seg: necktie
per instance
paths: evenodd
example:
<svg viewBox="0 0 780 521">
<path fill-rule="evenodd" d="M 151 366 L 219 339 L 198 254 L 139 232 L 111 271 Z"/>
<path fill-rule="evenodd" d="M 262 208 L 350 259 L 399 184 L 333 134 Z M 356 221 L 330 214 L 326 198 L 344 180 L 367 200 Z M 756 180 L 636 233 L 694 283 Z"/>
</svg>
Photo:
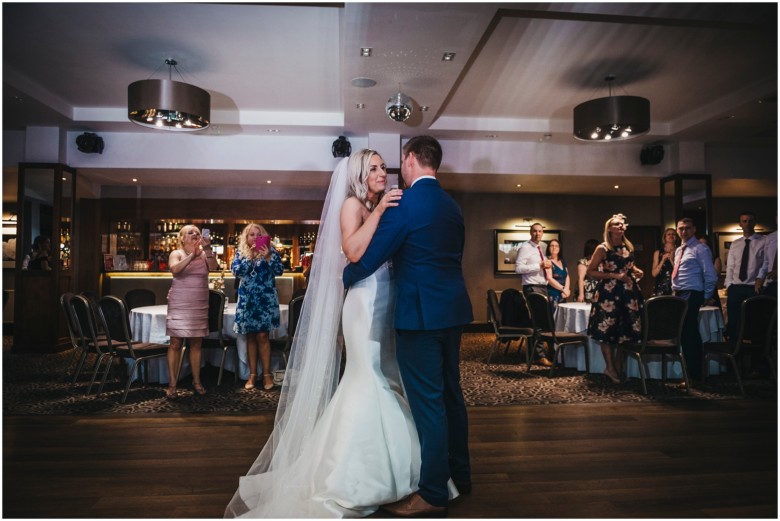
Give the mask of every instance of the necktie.
<svg viewBox="0 0 780 521">
<path fill-rule="evenodd" d="M 747 281 L 748 275 L 749 254 L 750 248 L 750 239 L 745 239 L 745 243 L 742 255 L 739 274 L 739 280 L 743 282 Z"/>
<path fill-rule="evenodd" d="M 683 244 L 681 248 L 679 257 L 676 260 L 673 270 L 672 275 L 672 279 L 674 279 L 677 275 L 681 261 L 682 258 L 687 245 L 688 244 Z"/>
<path fill-rule="evenodd" d="M 540 246 L 537 246 L 538 251 L 540 256 L 541 261 L 545 261 L 544 256 L 541 250 Z"/>
</svg>

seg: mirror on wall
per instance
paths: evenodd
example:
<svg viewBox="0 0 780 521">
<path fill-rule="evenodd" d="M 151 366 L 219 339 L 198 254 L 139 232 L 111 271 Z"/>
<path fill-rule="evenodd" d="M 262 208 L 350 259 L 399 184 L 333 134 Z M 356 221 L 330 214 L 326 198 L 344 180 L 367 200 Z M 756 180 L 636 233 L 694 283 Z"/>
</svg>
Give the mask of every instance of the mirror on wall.
<svg viewBox="0 0 780 521">
<path fill-rule="evenodd" d="M 17 240 L 21 242 L 22 254 L 16 257 L 21 260 L 21 269 L 33 271 L 50 271 L 54 268 L 52 250 L 54 242 L 53 237 L 55 225 L 53 218 L 54 214 L 54 173 L 52 168 L 26 168 L 23 174 L 23 196 L 21 202 L 24 220 Z"/>
<path fill-rule="evenodd" d="M 710 174 L 676 174 L 661 179 L 660 191 L 661 211 L 661 224 L 664 228 L 669 227 L 674 228 L 678 220 L 685 217 L 693 219 L 697 228 L 697 235 L 712 235 L 712 199 L 711 178 Z"/>
</svg>

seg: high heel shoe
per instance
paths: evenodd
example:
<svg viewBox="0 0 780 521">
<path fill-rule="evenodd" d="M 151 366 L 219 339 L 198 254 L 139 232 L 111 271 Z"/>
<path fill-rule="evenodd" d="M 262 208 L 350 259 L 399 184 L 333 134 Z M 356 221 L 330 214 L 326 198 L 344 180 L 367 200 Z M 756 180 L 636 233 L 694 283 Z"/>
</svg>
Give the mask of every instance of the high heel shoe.
<svg viewBox="0 0 780 521">
<path fill-rule="evenodd" d="M 250 390 L 255 388 L 255 380 L 256 376 L 255 374 L 251 374 L 250 373 L 249 378 L 245 384 L 244 388 Z"/>
<path fill-rule="evenodd" d="M 175 386 L 169 386 L 166 390 L 166 399 L 171 400 L 175 399 L 177 396 L 177 391 Z"/>
<path fill-rule="evenodd" d="M 273 388 L 274 386 L 273 379 L 273 375 L 268 373 L 264 373 L 263 376 L 264 381 L 263 385 L 263 389 L 265 390 L 269 390 Z M 270 383 L 267 383 L 267 379 L 270 379 Z"/>
<path fill-rule="evenodd" d="M 193 382 L 193 387 L 196 393 L 201 396 L 206 394 L 206 390 L 200 382 Z"/>
</svg>

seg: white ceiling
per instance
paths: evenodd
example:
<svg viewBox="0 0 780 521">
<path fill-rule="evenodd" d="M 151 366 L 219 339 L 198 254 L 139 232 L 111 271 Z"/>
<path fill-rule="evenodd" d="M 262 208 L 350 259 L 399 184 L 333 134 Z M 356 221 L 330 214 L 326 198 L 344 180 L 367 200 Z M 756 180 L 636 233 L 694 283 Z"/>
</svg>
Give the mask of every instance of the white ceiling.
<svg viewBox="0 0 780 521">
<path fill-rule="evenodd" d="M 22 130 L 29 126 L 58 126 L 73 131 L 134 133 L 151 131 L 126 120 L 127 85 L 139 79 L 169 77 L 163 60 L 173 57 L 180 65 L 172 77 L 208 89 L 212 99 L 212 126 L 201 133 L 216 136 L 267 136 L 270 128 L 285 136 L 331 136 L 364 137 L 371 133 L 400 133 L 402 138 L 425 132 L 449 141 L 538 141 L 550 133 L 549 143 L 578 146 L 572 136 L 571 112 L 578 103 L 609 94 L 603 77 L 616 75 L 614 93 L 642 96 L 651 100 L 652 130 L 631 144 L 702 142 L 708 147 L 777 147 L 777 4 L 577 3 L 349 3 L 345 4 L 95 3 L 3 4 L 3 129 Z M 450 172 L 442 180 L 453 188 L 486 191 L 507 191 L 505 177 L 470 172 Z M 414 100 L 415 114 L 405 123 L 392 122 L 384 115 L 384 104 L 399 87 Z M 658 180 L 638 177 L 625 181 L 637 194 L 656 193 Z M 588 193 L 594 178 L 566 177 L 566 187 L 575 193 Z M 189 183 L 213 182 L 209 173 L 193 171 L 188 176 Z M 106 169 L 79 168 L 80 175 L 110 178 Z M 377 83 L 368 89 L 353 86 L 354 78 L 371 78 Z M 162 183 L 159 171 L 148 168 L 146 182 Z M 307 182 L 327 184 L 327 176 L 310 174 Z M 776 193 L 775 176 L 758 188 Z M 361 46 L 374 49 L 371 58 L 359 57 Z M 445 52 L 456 52 L 453 62 L 441 61 Z"/>
</svg>

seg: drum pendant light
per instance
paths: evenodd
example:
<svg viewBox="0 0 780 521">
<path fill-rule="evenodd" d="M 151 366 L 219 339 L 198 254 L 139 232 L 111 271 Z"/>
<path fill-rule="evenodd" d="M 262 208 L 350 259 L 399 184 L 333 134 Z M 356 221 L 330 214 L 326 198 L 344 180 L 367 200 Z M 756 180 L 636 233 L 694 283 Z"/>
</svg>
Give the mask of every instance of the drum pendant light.
<svg viewBox="0 0 780 521">
<path fill-rule="evenodd" d="M 151 128 L 175 131 L 195 131 L 207 128 L 210 123 L 210 96 L 208 92 L 196 86 L 170 79 L 172 69 L 176 68 L 177 62 L 172 59 L 166 59 L 165 63 L 169 68 L 169 80 L 151 79 L 137 81 L 128 85 L 128 118 L 134 123 Z"/>
<path fill-rule="evenodd" d="M 604 78 L 609 84 L 609 96 L 595 99 L 577 105 L 573 112 L 573 130 L 574 136 L 577 140 L 604 142 L 626 140 L 640 136 L 648 131 L 650 127 L 650 102 L 645 98 L 634 96 L 612 96 L 612 83 L 615 79 L 614 75 L 609 75 Z"/>
</svg>

